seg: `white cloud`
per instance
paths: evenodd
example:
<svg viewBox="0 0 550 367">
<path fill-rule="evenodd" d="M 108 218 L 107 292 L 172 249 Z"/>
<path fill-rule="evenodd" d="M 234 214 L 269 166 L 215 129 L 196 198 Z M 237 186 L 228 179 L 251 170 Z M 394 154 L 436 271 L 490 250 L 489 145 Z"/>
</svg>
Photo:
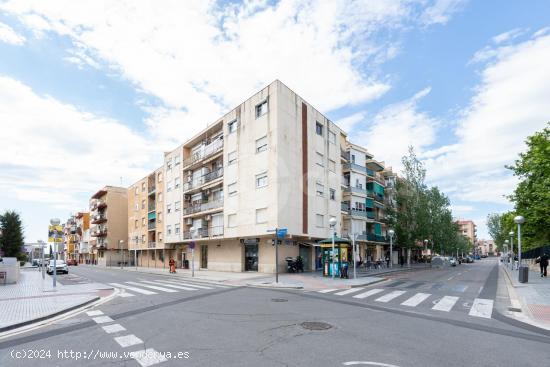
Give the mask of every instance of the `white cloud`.
<svg viewBox="0 0 550 367">
<path fill-rule="evenodd" d="M 17 34 L 10 26 L 4 23 L 0 22 L 0 41 L 11 44 L 16 45 L 22 45 L 26 42 L 26 38 L 21 35 Z"/>
<path fill-rule="evenodd" d="M 458 141 L 440 155 L 435 155 L 426 161 L 430 178 L 446 187 L 461 182 L 453 196 L 459 200 L 498 203 L 507 203 L 505 196 L 512 193 L 517 181 L 504 166 L 512 163 L 525 148 L 526 137 L 543 128 L 549 119 L 550 79 L 550 69 L 547 65 L 547 61 L 550 57 L 550 35 L 540 35 L 518 44 L 491 49 L 493 55 L 481 72 L 481 83 L 476 89 L 468 107 L 463 110 L 455 131 Z"/>
<path fill-rule="evenodd" d="M 344 131 L 349 133 L 354 127 L 357 123 L 365 119 L 367 113 L 363 112 L 358 112 L 340 119 L 336 121 L 336 124 Z"/>
<path fill-rule="evenodd" d="M 492 41 L 496 44 L 500 44 L 509 41 L 513 40 L 522 35 L 528 30 L 520 28 L 516 28 L 509 31 L 505 32 L 504 32 L 492 38 Z"/>
<path fill-rule="evenodd" d="M 468 0 L 435 0 L 433 4 L 426 9 L 425 10 L 421 17 L 423 21 L 426 25 L 437 24 L 444 24 L 449 21 L 453 14 L 461 10 L 467 1 Z"/>
<path fill-rule="evenodd" d="M 451 205 L 450 207 L 452 211 L 453 214 L 460 213 L 466 213 L 474 211 L 474 207 L 469 205 Z"/>
</svg>

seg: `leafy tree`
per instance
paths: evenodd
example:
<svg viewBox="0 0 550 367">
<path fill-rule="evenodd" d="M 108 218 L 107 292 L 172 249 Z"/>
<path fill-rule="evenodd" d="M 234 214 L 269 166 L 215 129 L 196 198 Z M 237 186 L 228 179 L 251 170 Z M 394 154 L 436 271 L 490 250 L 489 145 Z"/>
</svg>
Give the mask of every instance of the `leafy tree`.
<svg viewBox="0 0 550 367">
<path fill-rule="evenodd" d="M 520 182 L 510 198 L 515 204 L 515 212 L 524 216 L 526 220 L 522 228 L 522 238 L 524 242 L 525 249 L 539 246 L 550 243 L 550 121 L 545 129 L 527 138 L 526 143 L 528 148 L 525 153 L 520 153 L 519 158 L 513 166 L 506 167 L 513 171 L 515 176 L 519 176 Z"/>
<path fill-rule="evenodd" d="M 24 260 L 26 256 L 23 250 L 24 242 L 22 223 L 20 219 L 19 214 L 13 211 L 7 211 L 2 215 L 0 217 L 0 228 L 1 232 L 0 239 L 0 247 L 5 257 L 16 257 L 20 260 Z"/>
</svg>

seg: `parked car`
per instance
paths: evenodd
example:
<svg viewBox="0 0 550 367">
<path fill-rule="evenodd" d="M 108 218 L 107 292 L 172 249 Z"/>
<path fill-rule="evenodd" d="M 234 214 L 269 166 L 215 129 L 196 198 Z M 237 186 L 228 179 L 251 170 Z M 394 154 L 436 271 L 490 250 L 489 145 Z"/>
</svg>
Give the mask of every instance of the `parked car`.
<svg viewBox="0 0 550 367">
<path fill-rule="evenodd" d="M 33 259 L 32 262 L 32 266 L 39 266 L 39 259 Z"/>
<path fill-rule="evenodd" d="M 67 265 L 71 266 L 69 265 L 77 266 L 78 264 L 77 260 L 75 259 L 69 259 L 66 261 Z"/>
<path fill-rule="evenodd" d="M 66 264 L 64 260 L 56 260 L 56 270 L 58 274 L 63 273 L 68 274 L 68 271 L 69 273 L 67 262 Z M 54 262 L 55 261 L 51 260 L 48 265 L 47 270 L 46 270 L 49 275 L 53 274 L 54 270 Z"/>
<path fill-rule="evenodd" d="M 449 260 L 450 265 L 453 266 L 457 266 L 457 264 L 458 262 L 456 258 L 452 257 Z"/>
<path fill-rule="evenodd" d="M 466 258 L 466 262 L 468 263 L 472 263 L 474 262 L 474 258 L 471 256 L 467 256 Z"/>
</svg>

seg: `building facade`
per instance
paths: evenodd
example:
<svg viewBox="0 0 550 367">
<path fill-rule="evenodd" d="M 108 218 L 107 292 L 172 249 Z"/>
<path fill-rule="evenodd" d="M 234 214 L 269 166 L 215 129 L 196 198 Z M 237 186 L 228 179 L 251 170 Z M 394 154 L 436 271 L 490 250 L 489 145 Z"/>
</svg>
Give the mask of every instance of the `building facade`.
<svg viewBox="0 0 550 367">
<path fill-rule="evenodd" d="M 85 212 L 81 211 L 76 214 L 75 217 L 76 229 L 77 243 L 78 263 L 90 263 L 90 216 L 89 212 Z"/>
<path fill-rule="evenodd" d="M 90 207 L 90 233 L 91 257 L 92 261 L 98 265 L 107 266 L 117 266 L 122 262 L 126 263 L 129 261 L 128 250 L 128 197 L 126 188 L 110 186 L 105 186 L 92 196 L 89 203 Z"/>
<path fill-rule="evenodd" d="M 468 238 L 473 246 L 477 243 L 477 227 L 475 223 L 471 220 L 458 220 L 457 223 L 459 227 L 459 233 L 463 235 Z"/>
</svg>

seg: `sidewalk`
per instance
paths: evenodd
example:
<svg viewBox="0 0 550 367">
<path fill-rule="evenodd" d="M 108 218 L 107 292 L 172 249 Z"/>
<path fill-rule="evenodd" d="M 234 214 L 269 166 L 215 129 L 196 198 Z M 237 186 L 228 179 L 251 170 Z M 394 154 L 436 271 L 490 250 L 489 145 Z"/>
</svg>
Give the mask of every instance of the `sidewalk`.
<svg viewBox="0 0 550 367">
<path fill-rule="evenodd" d="M 4 285 L 0 286 L 0 328 L 0 332 L 7 331 L 56 316 L 95 301 L 102 297 L 110 295 L 113 290 L 102 285 L 94 283 L 71 285 L 63 285 L 58 282 L 55 291 L 52 286 L 52 278 L 48 274 L 43 281 L 41 272 L 35 269 L 22 269 L 19 281 L 15 284 Z"/>
<path fill-rule="evenodd" d="M 550 330 L 550 277 L 540 278 L 540 271 L 535 271 L 534 267 L 530 267 L 528 283 L 519 283 L 518 278 L 518 270 L 510 270 L 508 266 L 501 265 L 500 268 L 504 275 L 513 309 L 514 308 L 521 309 L 522 312 L 514 312 L 510 314 L 516 319 L 544 329 Z"/>
</svg>

